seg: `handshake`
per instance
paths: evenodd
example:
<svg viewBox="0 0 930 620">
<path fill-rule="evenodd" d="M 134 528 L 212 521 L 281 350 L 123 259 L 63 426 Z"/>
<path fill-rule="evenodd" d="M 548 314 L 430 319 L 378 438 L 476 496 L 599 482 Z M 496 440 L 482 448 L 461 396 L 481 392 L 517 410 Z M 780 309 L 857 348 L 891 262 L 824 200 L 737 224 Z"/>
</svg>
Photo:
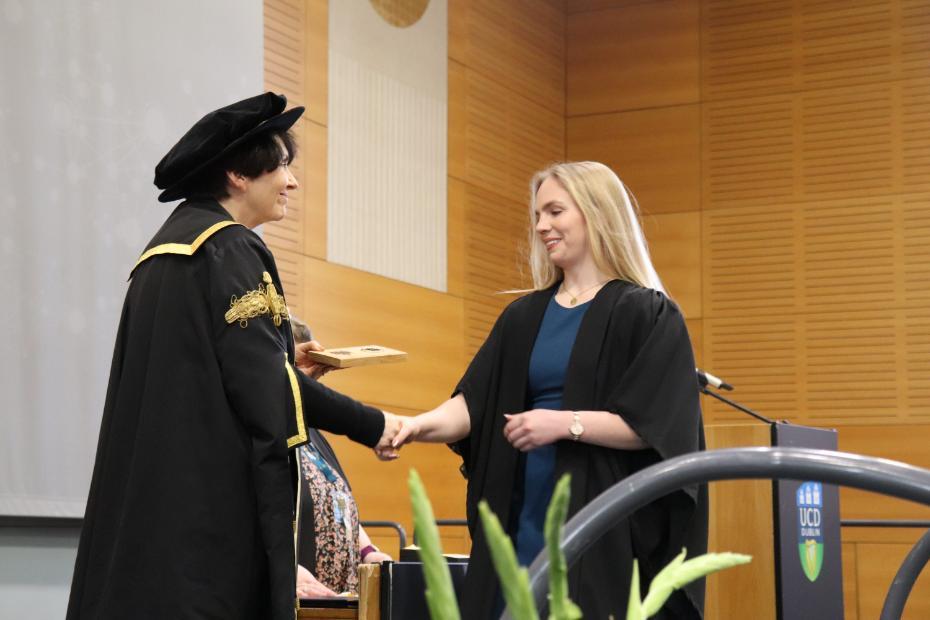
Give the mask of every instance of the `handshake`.
<svg viewBox="0 0 930 620">
<path fill-rule="evenodd" d="M 401 416 L 387 412 L 383 412 L 384 418 L 384 430 L 378 443 L 374 448 L 374 452 L 381 461 L 389 461 L 399 458 L 399 451 L 402 446 L 414 440 L 417 434 L 417 423 L 415 417 Z"/>
</svg>

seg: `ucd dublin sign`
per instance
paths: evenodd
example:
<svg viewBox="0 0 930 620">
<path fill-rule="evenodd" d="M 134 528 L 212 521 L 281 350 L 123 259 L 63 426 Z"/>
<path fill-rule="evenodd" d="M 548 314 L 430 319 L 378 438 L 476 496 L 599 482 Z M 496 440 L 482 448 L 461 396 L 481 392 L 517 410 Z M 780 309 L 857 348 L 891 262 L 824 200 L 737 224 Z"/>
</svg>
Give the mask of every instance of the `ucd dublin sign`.
<svg viewBox="0 0 930 620">
<path fill-rule="evenodd" d="M 838 487 L 814 481 L 780 480 L 774 483 L 775 512 L 776 584 L 777 618 L 781 620 L 796 620 L 814 618 L 843 618 L 843 603 L 839 503 Z M 787 424 L 775 424 L 773 428 L 773 445 L 785 447 L 803 447 L 837 450 L 837 432 Z"/>
</svg>

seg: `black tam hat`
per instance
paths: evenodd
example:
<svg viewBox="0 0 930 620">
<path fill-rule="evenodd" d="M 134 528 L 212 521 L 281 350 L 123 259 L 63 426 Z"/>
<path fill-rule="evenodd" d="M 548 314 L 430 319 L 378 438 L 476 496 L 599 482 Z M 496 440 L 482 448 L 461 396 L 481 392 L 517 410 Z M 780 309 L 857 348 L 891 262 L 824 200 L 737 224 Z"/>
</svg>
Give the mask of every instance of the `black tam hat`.
<svg viewBox="0 0 930 620">
<path fill-rule="evenodd" d="M 286 130 L 294 124 L 304 111 L 304 107 L 296 107 L 284 112 L 287 103 L 286 96 L 268 92 L 229 105 L 209 113 L 195 123 L 169 151 L 156 166 L 154 184 L 163 191 L 157 199 L 162 202 L 169 202 L 184 197 L 187 184 L 206 168 L 238 145 L 260 133 L 272 130 Z"/>
</svg>

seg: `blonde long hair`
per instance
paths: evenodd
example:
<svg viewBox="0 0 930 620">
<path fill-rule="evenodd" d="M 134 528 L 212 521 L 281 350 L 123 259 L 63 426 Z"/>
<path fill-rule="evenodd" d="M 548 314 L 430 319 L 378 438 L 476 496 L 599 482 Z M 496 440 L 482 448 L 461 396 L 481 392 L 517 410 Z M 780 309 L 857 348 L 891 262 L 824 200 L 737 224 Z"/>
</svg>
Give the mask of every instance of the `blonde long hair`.
<svg viewBox="0 0 930 620">
<path fill-rule="evenodd" d="M 593 259 L 596 267 L 609 278 L 617 278 L 666 293 L 664 287 L 653 266 L 639 221 L 638 205 L 617 175 L 608 167 L 598 162 L 583 161 L 558 163 L 536 173 L 530 183 L 531 197 L 529 208 L 530 223 L 529 236 L 529 264 L 535 290 L 543 290 L 563 279 L 562 269 L 552 263 L 544 245 L 536 231 L 536 195 L 541 184 L 548 178 L 555 178 L 571 197 L 583 214 Z"/>
</svg>

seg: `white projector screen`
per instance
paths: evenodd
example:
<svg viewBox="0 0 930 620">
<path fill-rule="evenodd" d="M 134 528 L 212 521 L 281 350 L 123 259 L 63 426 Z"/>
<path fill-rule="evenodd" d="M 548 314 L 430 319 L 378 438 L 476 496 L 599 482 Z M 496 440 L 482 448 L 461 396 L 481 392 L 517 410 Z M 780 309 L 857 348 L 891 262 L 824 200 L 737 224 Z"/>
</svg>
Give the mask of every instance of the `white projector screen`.
<svg viewBox="0 0 930 620">
<path fill-rule="evenodd" d="M 0 515 L 82 517 L 95 453 L 113 345 L 129 269 L 173 206 L 158 203 L 152 182 L 154 165 L 192 123 L 211 109 L 262 92 L 262 0 L 165 0 L 158 2 L 43 0 L 4 0 L 0 2 L 0 166 L 0 274 L 5 298 L 0 333 L 4 354 L 0 360 Z"/>
</svg>

